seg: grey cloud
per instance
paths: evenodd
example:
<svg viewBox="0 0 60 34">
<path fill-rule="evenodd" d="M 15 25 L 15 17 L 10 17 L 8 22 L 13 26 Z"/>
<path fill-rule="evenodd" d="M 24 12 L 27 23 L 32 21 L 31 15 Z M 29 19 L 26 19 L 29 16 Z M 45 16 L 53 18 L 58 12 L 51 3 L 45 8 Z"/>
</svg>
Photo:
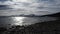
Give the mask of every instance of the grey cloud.
<svg viewBox="0 0 60 34">
<path fill-rule="evenodd" d="M 6 0 L 0 0 L 1 1 L 8 1 Z"/>
<path fill-rule="evenodd" d="M 55 13 L 60 12 L 60 0 L 31 0 L 28 2 L 15 2 L 7 1 L 3 4 L 9 5 L 9 8 L 14 8 L 10 10 L 7 9 L 7 11 L 6 9 L 4 14 L 4 9 L 3 11 L 2 9 L 3 13 L 2 11 L 1 16 L 3 14 L 4 15 L 8 14 L 9 15 L 14 15 L 18 14 L 16 15 L 25 14 L 32 14 L 39 15 L 43 15 Z M 1 3 L 0 2 L 0 4 L 1 4 Z"/>
</svg>

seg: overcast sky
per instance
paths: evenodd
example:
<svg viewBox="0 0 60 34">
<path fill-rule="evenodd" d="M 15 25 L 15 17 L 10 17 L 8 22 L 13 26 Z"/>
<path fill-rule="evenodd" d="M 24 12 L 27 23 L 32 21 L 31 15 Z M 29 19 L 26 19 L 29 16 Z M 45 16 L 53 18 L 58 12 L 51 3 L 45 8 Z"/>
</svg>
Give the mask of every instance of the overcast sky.
<svg viewBox="0 0 60 34">
<path fill-rule="evenodd" d="M 5 16 L 16 15 L 25 14 L 29 14 L 42 15 L 51 14 L 55 13 L 60 12 L 60 0 L 0 0 L 0 16 Z M 7 6 L 6 7 L 6 5 L 7 5 Z"/>
</svg>

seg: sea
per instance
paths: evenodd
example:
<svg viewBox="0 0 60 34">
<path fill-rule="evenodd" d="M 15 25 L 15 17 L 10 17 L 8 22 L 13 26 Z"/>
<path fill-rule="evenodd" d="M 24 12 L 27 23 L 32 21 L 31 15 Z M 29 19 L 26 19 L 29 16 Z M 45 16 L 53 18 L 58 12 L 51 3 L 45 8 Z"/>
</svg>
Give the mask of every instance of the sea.
<svg viewBox="0 0 60 34">
<path fill-rule="evenodd" d="M 59 19 L 56 17 L 47 17 L 49 16 L 41 17 L 20 17 L 22 16 L 18 17 L 6 17 L 8 16 L 4 17 L 0 16 L 0 27 L 10 27 L 14 25 L 18 25 L 22 26 L 25 25 L 23 26 L 28 25 L 26 26 L 31 25 L 36 23 L 40 23 L 48 21 L 53 21 Z"/>
</svg>

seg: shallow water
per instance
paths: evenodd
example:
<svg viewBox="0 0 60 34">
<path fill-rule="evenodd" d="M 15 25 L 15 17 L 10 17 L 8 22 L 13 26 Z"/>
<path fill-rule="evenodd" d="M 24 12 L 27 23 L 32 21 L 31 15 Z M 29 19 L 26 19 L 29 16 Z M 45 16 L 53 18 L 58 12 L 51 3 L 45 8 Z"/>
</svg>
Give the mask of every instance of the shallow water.
<svg viewBox="0 0 60 34">
<path fill-rule="evenodd" d="M 55 17 L 0 17 L 0 28 L 1 26 L 5 27 L 9 27 L 13 25 L 21 25 L 19 26 L 25 25 L 29 25 L 34 24 L 40 22 L 50 21 L 57 20 L 57 18 Z"/>
</svg>

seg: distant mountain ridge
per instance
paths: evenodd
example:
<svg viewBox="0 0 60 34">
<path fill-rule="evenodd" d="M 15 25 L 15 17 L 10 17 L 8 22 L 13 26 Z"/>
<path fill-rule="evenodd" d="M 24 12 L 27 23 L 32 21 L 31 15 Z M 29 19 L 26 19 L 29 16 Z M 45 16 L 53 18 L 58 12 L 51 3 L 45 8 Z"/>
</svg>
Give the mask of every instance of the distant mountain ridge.
<svg viewBox="0 0 60 34">
<path fill-rule="evenodd" d="M 37 15 L 31 14 L 27 15 L 21 14 L 22 15 L 17 15 L 5 16 L 0 16 L 1 17 L 42 17 L 46 16 L 55 17 L 60 17 L 60 12 L 58 13 L 51 14 L 43 15 Z"/>
<path fill-rule="evenodd" d="M 60 12 L 58 13 L 51 14 L 45 15 L 36 15 L 32 14 L 28 15 L 21 14 L 23 15 L 11 15 L 14 16 L 18 16 L 29 17 L 42 17 L 47 16 L 56 17 L 60 17 Z"/>
<path fill-rule="evenodd" d="M 60 12 L 58 13 L 47 15 L 43 15 L 45 16 L 49 16 L 56 17 L 60 17 Z"/>
</svg>

